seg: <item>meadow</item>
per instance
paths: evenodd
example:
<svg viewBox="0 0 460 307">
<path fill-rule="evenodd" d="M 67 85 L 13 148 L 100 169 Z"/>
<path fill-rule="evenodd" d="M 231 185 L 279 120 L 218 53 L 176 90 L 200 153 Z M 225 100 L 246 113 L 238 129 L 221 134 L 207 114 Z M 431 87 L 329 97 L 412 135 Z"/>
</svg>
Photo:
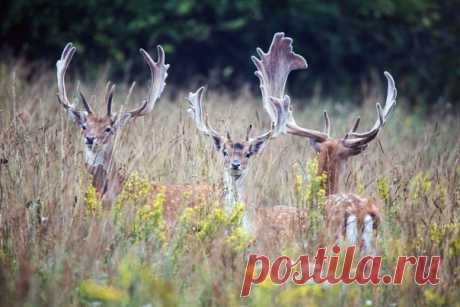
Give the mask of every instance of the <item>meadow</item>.
<svg viewBox="0 0 460 307">
<path fill-rule="evenodd" d="M 440 285 L 416 286 L 408 270 L 402 285 L 374 286 L 343 285 L 327 286 L 310 284 L 298 287 L 290 283 L 280 286 L 266 282 L 253 288 L 250 297 L 241 300 L 239 296 L 244 273 L 246 249 L 252 238 L 240 228 L 242 205 L 229 216 L 222 211 L 221 202 L 223 168 L 220 158 L 214 151 L 209 140 L 199 133 L 186 111 L 186 90 L 168 86 L 152 113 L 129 124 L 118 137 L 115 153 L 116 161 L 124 166 L 130 177 L 116 204 L 111 209 L 103 209 L 97 200 L 84 164 L 83 145 L 79 128 L 69 120 L 57 101 L 54 71 L 46 71 L 30 79 L 26 67 L 1 64 L 0 69 L 0 304 L 11 306 L 216 306 L 459 306 L 460 296 L 460 117 L 447 102 L 427 110 L 411 105 L 401 92 L 395 112 L 379 136 L 364 153 L 349 160 L 340 189 L 375 199 L 384 218 L 379 231 L 377 254 L 383 256 L 383 270 L 391 273 L 398 255 L 441 255 Z M 247 175 L 247 206 L 291 205 L 308 209 L 307 226 L 288 240 L 274 231 L 263 234 L 255 241 L 257 251 L 271 257 L 314 253 L 323 226 L 321 190 L 315 176 L 315 155 L 306 140 L 286 135 L 270 141 L 261 154 L 251 159 Z M 209 88 L 205 103 L 212 125 L 220 131 L 230 130 L 234 138 L 243 138 L 249 122 L 260 132 L 270 127 L 268 119 L 262 108 L 261 98 L 247 89 L 231 92 Z M 361 127 L 369 127 L 375 119 L 375 102 L 384 100 L 385 82 L 380 80 L 359 105 L 349 101 L 333 101 L 316 96 L 305 102 L 293 97 L 297 121 L 307 127 L 321 129 L 323 109 L 328 110 L 333 124 L 333 136 L 342 136 L 359 114 L 362 118 Z M 187 207 L 187 195 L 183 195 L 184 205 L 171 237 L 165 235 L 163 216 L 164 194 L 152 195 L 149 187 L 152 182 L 164 184 L 205 184 L 211 186 L 212 196 L 193 208 Z M 75 88 L 80 86 L 97 109 L 102 110 L 106 76 L 102 72 L 96 81 L 79 84 L 73 74 L 68 83 L 73 101 L 77 99 Z M 127 95 L 130 83 L 118 84 L 115 96 L 115 108 L 130 108 L 139 104 L 148 91 L 144 86 L 137 86 L 128 100 Z"/>
</svg>

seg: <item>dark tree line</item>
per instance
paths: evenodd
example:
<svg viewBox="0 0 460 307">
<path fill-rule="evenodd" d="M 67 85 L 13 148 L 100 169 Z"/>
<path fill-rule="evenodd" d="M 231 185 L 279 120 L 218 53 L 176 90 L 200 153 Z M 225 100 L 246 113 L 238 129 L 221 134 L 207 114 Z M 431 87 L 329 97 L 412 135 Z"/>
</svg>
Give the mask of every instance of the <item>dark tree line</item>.
<svg viewBox="0 0 460 307">
<path fill-rule="evenodd" d="M 95 64 L 110 61 L 114 79 L 144 69 L 138 53 L 139 46 L 152 49 L 158 42 L 164 46 L 171 67 L 169 81 L 179 85 L 190 83 L 198 75 L 207 77 L 209 82 L 229 86 L 237 86 L 249 80 L 255 85 L 254 68 L 249 59 L 258 45 L 266 49 L 274 32 L 283 31 L 295 39 L 295 50 L 305 56 L 309 64 L 308 73 L 294 74 L 293 91 L 309 94 L 316 83 L 321 82 L 324 94 L 346 95 L 357 91 L 363 80 L 368 79 L 372 71 L 380 73 L 385 69 L 391 71 L 397 79 L 399 88 L 408 97 L 431 103 L 440 100 L 458 101 L 460 97 L 460 34 L 460 1 L 432 0 L 349 0 L 345 1 L 279 0 L 165 0 L 161 1 L 145 0 L 63 0 L 57 1 L 35 0 L 8 0 L 0 13 L 0 37 L 3 54 L 20 54 L 31 60 L 54 62 L 65 42 L 71 41 L 77 44 L 79 67 L 87 73 Z"/>
</svg>

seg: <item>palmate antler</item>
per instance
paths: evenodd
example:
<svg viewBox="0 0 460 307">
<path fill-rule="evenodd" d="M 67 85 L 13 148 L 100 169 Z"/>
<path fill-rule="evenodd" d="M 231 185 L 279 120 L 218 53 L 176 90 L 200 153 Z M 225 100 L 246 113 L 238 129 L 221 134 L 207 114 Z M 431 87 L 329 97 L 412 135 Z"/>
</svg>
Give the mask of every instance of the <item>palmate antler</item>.
<svg viewBox="0 0 460 307">
<path fill-rule="evenodd" d="M 384 72 L 388 84 L 387 95 L 385 105 L 383 109 L 379 103 L 376 104 L 377 114 L 377 120 L 371 129 L 365 132 L 361 133 L 356 132 L 360 122 L 360 118 L 357 118 L 353 126 L 347 134 L 341 139 L 341 143 L 346 147 L 351 149 L 355 152 L 358 153 L 366 148 L 367 144 L 373 140 L 378 134 L 390 116 L 396 104 L 396 100 L 397 92 L 394 80 L 390 73 Z M 323 132 L 315 130 L 307 129 L 301 127 L 297 125 L 293 117 L 291 108 L 289 112 L 289 117 L 287 126 L 288 133 L 309 138 L 314 142 L 320 143 L 330 139 L 330 121 L 327 112 L 324 112 L 325 122 L 325 127 Z"/>
<path fill-rule="evenodd" d="M 187 99 L 189 106 L 188 111 L 200 132 L 212 138 L 219 151 L 222 137 L 216 130 L 209 125 L 207 113 L 204 111 L 203 104 L 203 99 L 206 91 L 206 87 L 201 87 L 195 92 L 190 92 Z M 270 102 L 275 114 L 274 119 L 276 120 L 272 122 L 271 129 L 264 133 L 256 137 L 251 137 L 252 125 L 249 125 L 246 136 L 246 140 L 250 143 L 260 139 L 264 139 L 282 133 L 282 129 L 286 126 L 287 116 L 290 106 L 289 96 L 282 100 L 270 97 Z M 230 139 L 229 134 L 226 138 Z"/>
<path fill-rule="evenodd" d="M 56 64 L 57 71 L 58 93 L 58 100 L 61 105 L 67 110 L 75 110 L 75 108 L 70 102 L 67 96 L 66 88 L 65 83 L 65 75 L 69 65 L 76 50 L 72 43 L 68 43 L 65 47 L 62 53 L 60 58 Z M 89 113 L 93 112 L 88 108 L 89 106 L 85 104 L 85 107 L 88 112 Z"/>
<path fill-rule="evenodd" d="M 148 98 L 143 101 L 142 105 L 132 111 L 124 112 L 121 117 L 125 119 L 142 116 L 150 112 L 163 91 L 165 86 L 165 81 L 167 77 L 167 71 L 169 67 L 169 64 L 165 64 L 165 58 L 164 51 L 161 46 L 157 46 L 158 60 L 156 63 L 144 49 L 139 49 L 149 67 L 151 75 L 151 84 Z M 56 64 L 57 70 L 58 92 L 58 100 L 63 107 L 68 111 L 76 115 L 81 115 L 81 111 L 77 110 L 74 105 L 70 103 L 67 95 L 65 83 L 65 75 L 69 65 L 76 50 L 72 43 L 68 43 L 65 47 L 60 58 Z M 107 104 L 107 114 L 110 118 L 112 115 L 112 102 L 115 86 L 108 82 L 106 89 L 105 103 Z M 93 112 L 90 106 L 82 93 L 80 92 L 82 102 L 85 109 L 88 114 L 92 114 Z"/>
<path fill-rule="evenodd" d="M 142 116 L 152 111 L 154 107 L 156 102 L 161 95 L 163 91 L 166 84 L 165 81 L 168 75 L 167 71 L 169 67 L 169 64 L 165 64 L 165 56 L 163 48 L 161 46 L 157 46 L 158 61 L 156 63 L 145 50 L 141 48 L 140 51 L 149 67 L 151 76 L 151 81 L 149 94 L 148 98 L 144 100 L 142 105 L 138 108 L 134 110 L 127 112 L 131 117 L 135 117 Z"/>
<path fill-rule="evenodd" d="M 393 111 L 396 105 L 397 90 L 395 84 L 394 80 L 389 72 L 385 71 L 384 74 L 387 79 L 387 95 L 385 105 L 383 110 L 379 102 L 376 104 L 377 114 L 378 118 L 375 123 L 371 129 L 365 132 L 361 133 L 357 133 L 356 131 L 359 125 L 359 117 L 356 121 L 354 127 L 350 131 L 343 139 L 343 144 L 347 147 L 360 147 L 364 146 L 375 138 L 383 127 Z"/>
<path fill-rule="evenodd" d="M 286 128 L 289 117 L 290 101 L 289 96 L 285 95 L 285 86 L 289 73 L 293 70 L 307 68 L 307 63 L 303 57 L 292 52 L 292 39 L 284 36 L 284 33 L 276 33 L 274 36 L 268 52 L 264 53 L 260 48 L 257 48 L 257 52 L 260 58 L 253 56 L 251 58 L 257 68 L 255 75 L 260 79 L 260 86 L 264 108 L 268 113 L 272 122 L 271 129 L 259 136 L 252 138 L 250 136 L 252 125 L 250 125 L 247 131 L 246 141 L 250 142 L 259 139 L 264 139 L 268 137 L 275 137 L 286 132 Z M 189 110 L 197 126 L 198 130 L 206 135 L 212 137 L 215 141 L 223 139 L 219 133 L 210 126 L 207 121 L 207 116 L 203 110 L 203 97 L 206 89 L 202 87 L 193 93 L 189 93 L 188 101 L 190 105 Z"/>
<path fill-rule="evenodd" d="M 195 92 L 190 92 L 188 96 L 187 101 L 189 102 L 189 106 L 188 110 L 187 110 L 194 120 L 197 128 L 200 132 L 212 138 L 217 150 L 219 150 L 222 138 L 221 135 L 208 124 L 208 117 L 203 108 L 203 98 L 206 91 L 206 87 L 201 87 Z"/>
<path fill-rule="evenodd" d="M 290 102 L 289 96 L 285 95 L 285 88 L 287 79 L 291 71 L 299 69 L 306 69 L 308 65 L 305 59 L 292 51 L 292 39 L 283 35 L 285 34 L 281 32 L 275 34 L 269 49 L 266 54 L 259 48 L 256 49 L 260 58 L 253 56 L 251 58 L 257 69 L 254 74 L 259 78 L 264 108 L 270 116 L 271 120 L 275 122 L 284 121 L 284 119 L 278 119 L 276 108 L 272 102 L 276 102 L 282 106 L 289 106 Z M 277 133 L 282 133 L 285 128 L 279 126 Z"/>
<path fill-rule="evenodd" d="M 329 117 L 327 112 L 324 112 L 325 126 L 323 131 L 314 130 L 305 128 L 298 125 L 294 118 L 289 96 L 285 94 L 285 87 L 288 76 L 291 71 L 298 69 L 306 69 L 307 65 L 306 60 L 300 55 L 293 52 L 292 43 L 292 39 L 284 36 L 284 33 L 276 33 L 274 36 L 268 52 L 264 53 L 260 48 L 257 48 L 257 52 L 260 58 L 253 56 L 252 59 L 257 68 L 255 74 L 259 78 L 264 108 L 272 120 L 276 122 L 278 129 L 277 133 L 286 133 L 309 138 L 313 142 L 320 143 L 330 139 L 330 132 L 331 126 Z M 380 104 L 376 104 L 378 118 L 373 127 L 368 131 L 361 133 L 356 132 L 360 122 L 360 118 L 358 118 L 352 128 L 341 140 L 344 146 L 356 151 L 364 149 L 370 141 L 375 138 L 391 114 L 396 104 L 396 97 L 397 93 L 394 80 L 388 72 L 384 72 L 388 82 L 388 91 L 385 105 L 383 109 Z M 289 107 L 286 113 L 276 113 L 276 102 L 280 106 Z M 283 114 L 283 117 L 277 119 L 277 114 Z"/>
</svg>

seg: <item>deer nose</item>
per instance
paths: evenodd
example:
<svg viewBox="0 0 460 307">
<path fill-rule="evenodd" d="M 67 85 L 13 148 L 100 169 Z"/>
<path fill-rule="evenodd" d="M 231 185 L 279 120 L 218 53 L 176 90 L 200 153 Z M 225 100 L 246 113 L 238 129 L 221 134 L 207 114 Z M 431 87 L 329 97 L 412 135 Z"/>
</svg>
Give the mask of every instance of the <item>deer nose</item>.
<svg viewBox="0 0 460 307">
<path fill-rule="evenodd" d="M 232 168 L 235 169 L 239 169 L 241 165 L 240 161 L 238 160 L 233 160 L 231 164 Z"/>
<path fill-rule="evenodd" d="M 88 145 L 92 145 L 94 142 L 95 137 L 85 137 L 86 141 L 84 142 Z"/>
</svg>

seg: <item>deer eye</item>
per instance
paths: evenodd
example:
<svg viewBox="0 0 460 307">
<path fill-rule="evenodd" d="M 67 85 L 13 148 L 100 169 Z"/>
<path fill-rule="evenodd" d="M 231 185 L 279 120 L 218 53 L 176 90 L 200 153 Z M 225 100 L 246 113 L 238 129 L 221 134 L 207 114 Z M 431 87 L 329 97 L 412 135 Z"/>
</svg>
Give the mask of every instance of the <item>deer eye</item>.
<svg viewBox="0 0 460 307">
<path fill-rule="evenodd" d="M 87 130 L 85 129 L 87 128 L 85 124 L 82 124 L 81 127 L 83 130 Z"/>
<path fill-rule="evenodd" d="M 252 154 L 251 152 L 248 152 L 245 154 L 246 158 L 250 158 Z"/>
<path fill-rule="evenodd" d="M 106 129 L 105 127 L 105 132 L 108 133 L 112 132 L 112 128 L 111 127 L 107 127 Z"/>
<path fill-rule="evenodd" d="M 228 155 L 228 151 L 226 149 L 222 149 L 224 150 L 222 151 L 224 156 L 227 156 Z"/>
</svg>

